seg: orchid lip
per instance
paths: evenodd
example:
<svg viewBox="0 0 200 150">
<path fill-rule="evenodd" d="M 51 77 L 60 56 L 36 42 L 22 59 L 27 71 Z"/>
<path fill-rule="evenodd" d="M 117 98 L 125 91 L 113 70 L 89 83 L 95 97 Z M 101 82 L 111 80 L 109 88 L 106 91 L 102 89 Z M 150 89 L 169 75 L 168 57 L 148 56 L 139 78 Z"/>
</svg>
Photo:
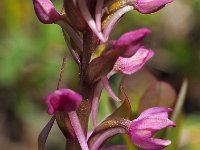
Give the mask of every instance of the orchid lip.
<svg viewBox="0 0 200 150">
<path fill-rule="evenodd" d="M 169 140 L 165 140 L 153 138 L 153 135 L 158 131 L 165 128 L 170 126 L 175 127 L 176 125 L 175 123 L 168 119 L 168 113 L 172 110 L 169 108 L 158 107 L 154 107 L 146 110 L 142 113 L 141 114 L 137 119 L 133 120 L 129 127 L 128 132 L 129 136 L 130 135 L 132 142 L 139 146 L 140 147 L 146 149 L 162 149 L 167 146 L 171 144 L 171 141 Z"/>
</svg>

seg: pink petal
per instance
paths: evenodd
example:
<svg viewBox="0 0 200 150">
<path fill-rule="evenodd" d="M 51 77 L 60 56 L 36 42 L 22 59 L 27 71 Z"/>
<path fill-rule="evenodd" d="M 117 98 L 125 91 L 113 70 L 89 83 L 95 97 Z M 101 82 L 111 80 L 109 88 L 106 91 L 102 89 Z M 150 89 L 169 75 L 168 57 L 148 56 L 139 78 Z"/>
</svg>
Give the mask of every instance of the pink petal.
<svg viewBox="0 0 200 150">
<path fill-rule="evenodd" d="M 126 6 L 124 7 L 123 7 L 115 12 L 111 17 L 109 21 L 107 23 L 105 29 L 104 28 L 103 34 L 106 40 L 108 40 L 110 34 L 112 30 L 117 22 L 123 15 L 129 11 L 133 10 L 135 8 L 132 6 Z"/>
<path fill-rule="evenodd" d="M 140 129 L 132 129 L 131 132 L 132 137 L 134 135 L 138 137 L 139 138 L 140 137 L 141 138 L 145 138 L 146 139 L 152 137 L 156 132 L 155 131 Z"/>
<path fill-rule="evenodd" d="M 143 138 L 141 137 L 139 138 L 135 135 L 136 136 L 132 136 L 131 139 L 134 144 L 146 150 L 162 150 L 167 146 L 171 144 L 171 141 L 170 140 L 166 140 L 151 138 Z"/>
<path fill-rule="evenodd" d="M 131 133 L 129 131 L 129 134 L 133 143 L 142 148 L 148 150 L 146 149 L 151 150 L 161 150 L 165 147 L 171 144 L 171 141 L 169 140 L 165 140 L 153 138 L 151 138 L 155 133 L 155 131 L 145 130 L 141 130 L 135 129 L 137 130 L 133 130 L 135 131 Z"/>
<path fill-rule="evenodd" d="M 88 25 L 91 29 L 102 42 L 105 42 L 105 39 L 102 33 L 98 31 L 96 24 L 96 23 L 92 17 L 90 12 L 88 8 L 85 0 L 79 0 L 77 1 L 81 12 L 83 16 L 83 17 L 87 23 Z"/>
<path fill-rule="evenodd" d="M 81 125 L 79 118 L 76 112 L 77 111 L 70 111 L 72 112 L 68 112 L 68 114 L 70 121 L 75 133 L 80 145 L 81 149 L 85 150 L 89 150 L 86 137 L 85 136 L 84 132 Z"/>
<path fill-rule="evenodd" d="M 149 117 L 147 118 L 139 119 L 133 120 L 133 121 L 130 127 L 130 131 L 134 132 L 134 130 L 142 130 L 157 131 L 165 128 L 169 126 L 171 126 L 175 127 L 176 125 L 176 124 L 167 118 L 158 118 L 160 117 L 154 118 Z"/>
<path fill-rule="evenodd" d="M 115 100 L 119 102 L 121 101 L 118 96 L 114 93 L 111 87 L 107 77 L 102 77 L 101 81 L 103 84 L 105 89 L 110 97 Z"/>
<path fill-rule="evenodd" d="M 129 75 L 133 74 L 134 73 L 140 69 L 141 69 L 144 64 L 153 56 L 154 52 L 151 50 L 146 49 L 144 48 L 140 48 L 133 56 L 129 58 L 119 57 L 114 66 L 114 70 L 117 71 L 118 71 L 124 74 Z"/>
<path fill-rule="evenodd" d="M 102 11 L 104 3 L 104 0 L 97 0 L 97 1 L 96 7 L 95 14 L 96 25 L 99 32 L 101 31 L 101 23 Z"/>
<path fill-rule="evenodd" d="M 154 108 L 150 108 L 141 113 L 139 117 L 138 118 L 138 119 L 142 119 L 148 117 L 153 117 L 156 118 L 154 117 L 161 118 L 168 118 L 168 113 L 172 111 L 172 109 L 171 108 L 157 107 L 152 107 Z"/>
<path fill-rule="evenodd" d="M 147 14 L 155 12 L 161 9 L 162 8 L 167 4 L 172 2 L 174 0 L 136 0 L 134 4 L 135 9 L 144 14 Z"/>
<path fill-rule="evenodd" d="M 115 44 L 115 48 L 125 47 L 126 46 L 130 46 L 132 44 L 137 44 L 139 42 L 147 35 L 151 32 L 148 28 L 142 28 L 140 29 L 128 32 L 124 34 L 117 40 Z"/>
<path fill-rule="evenodd" d="M 163 145 L 161 146 L 167 146 L 171 144 L 171 141 L 169 140 L 155 139 L 157 138 L 151 138 L 151 142 L 157 145 L 161 145 L 159 146 Z"/>
<path fill-rule="evenodd" d="M 100 97 L 102 92 L 103 86 L 101 82 L 100 81 L 95 89 L 92 102 L 92 111 L 91 109 L 92 119 L 93 127 L 96 128 L 97 124 L 97 118 L 99 103 Z"/>
<path fill-rule="evenodd" d="M 126 57 L 131 57 L 136 53 L 139 48 L 141 48 L 141 44 L 140 43 L 136 43 L 138 44 L 135 44 L 128 46 L 123 54 L 124 55 L 120 55 L 123 57 L 128 58 Z"/>
<path fill-rule="evenodd" d="M 54 99 L 54 101 L 58 102 L 56 101 L 58 101 L 57 98 L 58 100 L 57 96 L 50 94 L 49 93 L 45 99 L 45 103 L 46 102 L 48 109 L 47 107 L 47 112 L 51 115 L 55 114 L 55 109 L 53 109 L 59 107 L 57 106 L 53 106 L 51 100 Z"/>
</svg>

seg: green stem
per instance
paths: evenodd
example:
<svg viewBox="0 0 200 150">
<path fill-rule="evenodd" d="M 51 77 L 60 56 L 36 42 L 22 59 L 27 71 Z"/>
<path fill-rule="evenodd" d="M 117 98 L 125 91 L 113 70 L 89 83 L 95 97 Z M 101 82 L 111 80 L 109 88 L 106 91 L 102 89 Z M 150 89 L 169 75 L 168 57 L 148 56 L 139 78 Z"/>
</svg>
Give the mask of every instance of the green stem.
<svg viewBox="0 0 200 150">
<path fill-rule="evenodd" d="M 92 85 L 89 83 L 87 70 L 89 65 L 89 63 L 92 53 L 94 50 L 96 46 L 96 38 L 92 32 L 88 32 L 83 34 L 83 51 L 81 68 L 80 79 L 80 90 L 83 97 L 83 101 L 80 106 L 78 111 L 78 115 L 80 119 L 81 124 L 85 135 L 87 134 L 89 117 L 91 111 L 91 107 L 92 101 L 91 103 L 91 98 L 93 95 Z"/>
<path fill-rule="evenodd" d="M 91 100 L 93 95 L 94 89 L 93 91 L 92 85 L 90 85 L 88 78 L 88 73 L 87 71 L 92 53 L 96 47 L 97 43 L 96 37 L 93 33 L 93 32 L 90 31 L 83 34 L 83 49 L 81 66 L 80 71 L 80 92 L 83 97 L 83 100 L 77 112 L 82 128 L 85 135 L 86 136 L 87 136 L 88 126 L 89 117 L 91 112 L 91 108 L 92 102 Z M 71 138 L 73 139 L 68 139 L 67 142 L 66 149 L 75 150 L 80 150 L 81 148 L 79 145 L 78 141 L 79 140 Z"/>
</svg>

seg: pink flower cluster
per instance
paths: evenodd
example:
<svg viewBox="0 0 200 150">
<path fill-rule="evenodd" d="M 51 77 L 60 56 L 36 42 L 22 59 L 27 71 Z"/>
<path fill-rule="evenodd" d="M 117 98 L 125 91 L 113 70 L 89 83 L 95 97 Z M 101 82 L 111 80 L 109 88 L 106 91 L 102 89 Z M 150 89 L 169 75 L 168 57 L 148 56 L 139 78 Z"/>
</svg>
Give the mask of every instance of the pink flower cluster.
<svg viewBox="0 0 200 150">
<path fill-rule="evenodd" d="M 63 9 L 61 13 L 58 12 L 50 0 L 33 0 L 34 9 L 39 20 L 45 24 L 57 24 L 62 28 L 67 45 L 73 57 L 80 69 L 80 89 L 79 93 L 75 92 L 70 89 L 59 89 L 50 94 L 45 98 L 49 114 L 55 116 L 61 130 L 70 144 L 66 145 L 69 150 L 73 148 L 87 150 L 98 150 L 105 140 L 114 135 L 121 133 L 125 133 L 129 135 L 132 142 L 136 145 L 147 150 L 160 150 L 171 144 L 172 141 L 153 138 L 153 135 L 158 131 L 170 126 L 175 127 L 175 123 L 168 119 L 168 113 L 172 111 L 170 108 L 156 107 L 147 109 L 136 119 L 131 121 L 126 118 L 113 118 L 112 114 L 103 121 L 103 123 L 111 117 L 111 121 L 115 122 L 114 127 L 106 126 L 97 123 L 97 118 L 99 102 L 102 90 L 105 89 L 110 97 L 118 102 L 123 102 L 113 91 L 109 83 L 109 78 L 117 73 L 124 75 L 130 75 L 141 69 L 145 64 L 154 54 L 153 50 L 145 48 L 141 41 L 151 32 L 148 28 L 142 28 L 125 33 L 116 40 L 110 40 L 110 34 L 114 27 L 124 14 L 129 11 L 135 10 L 141 13 L 146 14 L 152 13 L 157 11 L 174 0 L 116 0 L 112 1 L 100 0 L 63 0 Z M 93 129 L 90 134 L 86 134 L 90 112 L 92 115 Z M 79 144 L 77 147 L 77 140 Z M 47 133 L 45 128 L 45 133 Z"/>
</svg>

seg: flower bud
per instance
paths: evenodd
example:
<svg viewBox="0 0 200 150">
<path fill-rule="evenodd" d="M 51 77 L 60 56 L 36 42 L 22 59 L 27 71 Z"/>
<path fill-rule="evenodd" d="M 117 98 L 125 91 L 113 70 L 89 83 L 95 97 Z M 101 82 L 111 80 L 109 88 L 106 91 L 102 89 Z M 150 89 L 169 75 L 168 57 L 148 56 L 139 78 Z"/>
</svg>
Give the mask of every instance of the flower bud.
<svg viewBox="0 0 200 150">
<path fill-rule="evenodd" d="M 133 143 L 144 149 L 154 150 L 158 150 L 163 149 L 167 146 L 171 144 L 171 141 L 169 140 L 165 140 L 161 139 L 153 138 L 153 135 L 158 131 L 165 128 L 170 126 L 175 127 L 176 125 L 175 123 L 168 119 L 168 113 L 173 110 L 169 108 L 156 107 L 145 110 L 137 119 L 136 119 L 132 121 L 129 127 L 128 133 L 130 136 Z"/>
<path fill-rule="evenodd" d="M 49 94 L 48 95 L 45 99 L 46 103 L 48 107 L 48 108 L 47 112 L 51 115 L 55 114 L 57 111 L 64 112 L 69 112 L 77 110 L 82 100 L 82 96 L 79 94 L 69 89 L 59 89 L 61 90 L 57 90 L 53 93 Z"/>
<path fill-rule="evenodd" d="M 50 24 L 54 23 L 58 20 L 59 20 L 61 15 L 58 13 L 53 4 L 50 0 L 33 0 L 33 1 L 35 12 L 38 18 L 42 23 L 46 24 Z"/>
<path fill-rule="evenodd" d="M 135 9 L 139 11 L 140 13 L 145 14 L 149 14 L 157 11 L 164 7 L 165 5 L 172 2 L 174 0 L 135 0 L 134 3 L 134 5 Z"/>
</svg>

